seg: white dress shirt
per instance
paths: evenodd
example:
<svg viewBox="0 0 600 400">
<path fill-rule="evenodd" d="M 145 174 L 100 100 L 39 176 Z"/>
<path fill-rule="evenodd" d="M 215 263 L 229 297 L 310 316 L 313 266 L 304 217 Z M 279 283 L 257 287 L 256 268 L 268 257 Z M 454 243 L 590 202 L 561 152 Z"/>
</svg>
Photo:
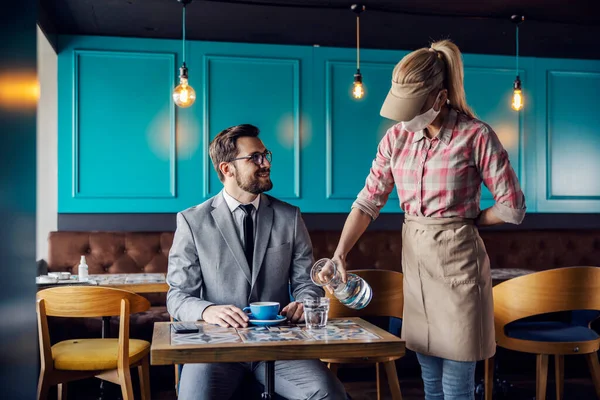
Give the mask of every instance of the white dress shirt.
<svg viewBox="0 0 600 400">
<path fill-rule="evenodd" d="M 241 243 L 245 249 L 244 234 L 244 222 L 245 211 L 240 208 L 241 203 L 230 195 L 229 195 L 224 188 L 222 192 L 225 200 L 232 214 L 233 219 L 236 230 Z M 253 204 L 254 208 L 252 212 L 253 225 L 254 229 L 254 238 L 256 234 L 257 220 L 257 211 L 259 207 L 260 203 L 260 194 L 255 199 L 255 200 L 248 204 Z"/>
</svg>

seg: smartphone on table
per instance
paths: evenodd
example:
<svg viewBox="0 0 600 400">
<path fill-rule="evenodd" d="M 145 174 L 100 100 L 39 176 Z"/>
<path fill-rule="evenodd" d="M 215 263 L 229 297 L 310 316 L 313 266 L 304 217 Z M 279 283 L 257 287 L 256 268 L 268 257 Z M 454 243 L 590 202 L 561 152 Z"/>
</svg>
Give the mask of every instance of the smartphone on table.
<svg viewBox="0 0 600 400">
<path fill-rule="evenodd" d="M 195 322 L 175 322 L 171 324 L 173 331 L 176 333 L 195 333 L 199 332 L 199 328 L 197 326 Z"/>
</svg>

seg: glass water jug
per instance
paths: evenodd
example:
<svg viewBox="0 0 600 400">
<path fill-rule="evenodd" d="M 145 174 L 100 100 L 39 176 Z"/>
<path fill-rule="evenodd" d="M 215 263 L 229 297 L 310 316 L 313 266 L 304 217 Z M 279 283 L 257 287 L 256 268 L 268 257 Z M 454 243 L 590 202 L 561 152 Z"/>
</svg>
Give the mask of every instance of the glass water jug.
<svg viewBox="0 0 600 400">
<path fill-rule="evenodd" d="M 352 273 L 346 273 L 346 284 L 342 281 L 341 276 L 336 264 L 330 259 L 324 258 L 317 261 L 313 266 L 311 272 L 311 278 L 314 283 L 319 286 L 329 286 L 333 291 L 334 296 L 343 304 L 348 307 L 354 309 L 361 309 L 367 306 L 371 300 L 372 296 L 372 289 L 364 279 Z"/>
</svg>

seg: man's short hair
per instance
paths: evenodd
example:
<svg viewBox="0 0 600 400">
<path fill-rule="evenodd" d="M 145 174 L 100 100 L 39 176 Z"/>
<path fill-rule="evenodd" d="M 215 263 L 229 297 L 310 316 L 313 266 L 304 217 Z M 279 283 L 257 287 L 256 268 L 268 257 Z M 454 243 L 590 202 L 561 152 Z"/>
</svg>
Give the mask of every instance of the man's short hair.
<svg viewBox="0 0 600 400">
<path fill-rule="evenodd" d="M 238 154 L 237 143 L 237 139 L 241 137 L 257 137 L 260 131 L 257 127 L 250 124 L 244 124 L 230 127 L 220 132 L 211 142 L 209 148 L 209 153 L 211 160 L 220 180 L 224 182 L 224 176 L 219 168 L 219 164 L 222 162 L 231 162 Z"/>
</svg>

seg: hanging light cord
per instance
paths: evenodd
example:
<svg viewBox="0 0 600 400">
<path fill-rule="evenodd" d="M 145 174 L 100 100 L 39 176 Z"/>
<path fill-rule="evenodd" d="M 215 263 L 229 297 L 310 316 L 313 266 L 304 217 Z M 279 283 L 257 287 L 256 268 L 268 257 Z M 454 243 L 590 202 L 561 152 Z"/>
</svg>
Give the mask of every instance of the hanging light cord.
<svg viewBox="0 0 600 400">
<path fill-rule="evenodd" d="M 517 23 L 516 28 L 516 71 L 517 77 L 519 74 L 519 27 Z"/>
<path fill-rule="evenodd" d="M 184 3 L 183 8 L 183 40 L 182 44 L 183 50 L 183 64 L 185 64 L 186 56 L 185 35 L 186 37 L 186 6 Z"/>
<path fill-rule="evenodd" d="M 359 40 L 360 34 L 360 29 L 359 16 L 357 15 L 356 23 L 357 27 L 356 32 L 357 38 L 356 36 L 357 42 L 357 70 L 361 69 L 360 68 L 360 55 L 359 51 L 360 47 L 360 38 Z"/>
</svg>

